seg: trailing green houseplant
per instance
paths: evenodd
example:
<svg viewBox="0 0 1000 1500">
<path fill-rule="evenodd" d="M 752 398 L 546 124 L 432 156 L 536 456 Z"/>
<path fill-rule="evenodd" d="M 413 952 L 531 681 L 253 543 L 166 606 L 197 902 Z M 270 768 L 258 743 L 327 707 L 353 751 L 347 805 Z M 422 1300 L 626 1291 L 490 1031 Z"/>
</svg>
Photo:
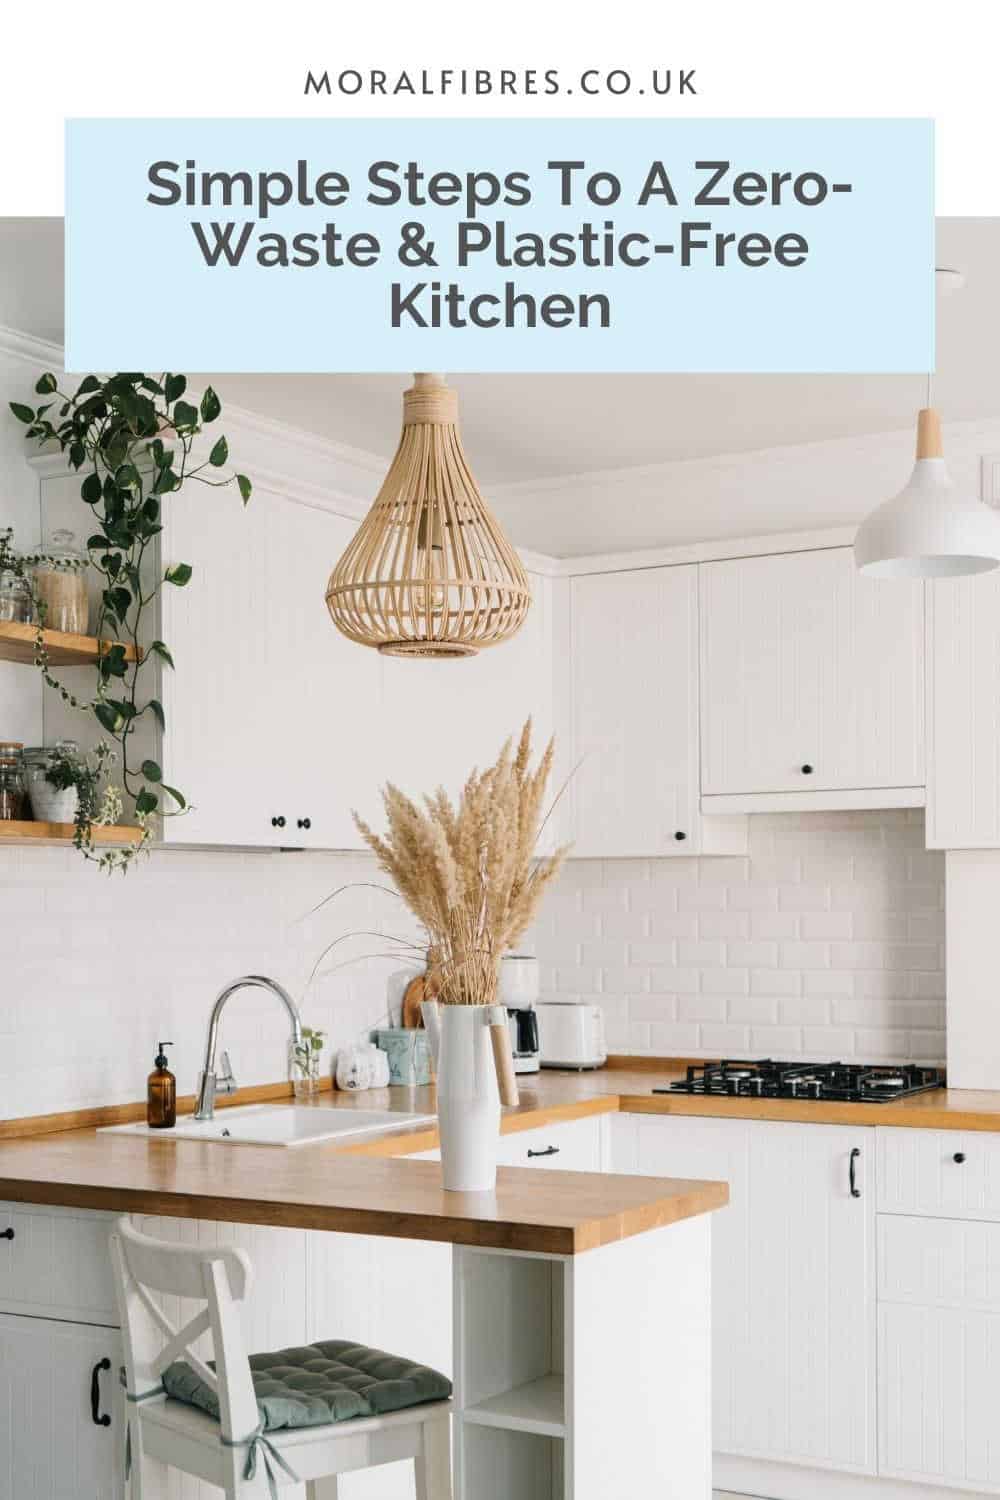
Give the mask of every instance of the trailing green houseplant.
<svg viewBox="0 0 1000 1500">
<path fill-rule="evenodd" d="M 95 635 L 106 644 L 97 657 L 95 691 L 90 699 L 79 698 L 55 677 L 44 637 L 45 607 L 35 594 L 38 619 L 34 657 L 47 685 L 67 704 L 95 718 L 103 734 L 90 764 L 100 779 L 114 762 L 121 786 L 108 788 L 112 803 L 131 800 L 141 835 L 122 849 L 94 850 L 91 829 L 109 805 L 99 798 L 77 828 L 77 847 L 106 870 L 124 869 L 148 846 L 154 818 L 182 814 L 188 804 L 182 791 L 165 783 L 158 762 L 134 753 L 133 736 L 144 722 L 166 726 L 162 702 L 146 693 L 146 670 L 154 660 L 166 668 L 174 667 L 169 647 L 159 638 L 144 644 L 143 617 L 164 586 L 185 587 L 192 577 L 192 566 L 184 561 L 156 567 L 156 538 L 161 534 L 163 500 L 190 480 L 216 487 L 235 483 L 245 505 L 251 494 L 251 481 L 241 473 L 222 475 L 230 462 L 227 439 L 220 435 L 200 463 L 191 457 L 198 434 L 222 414 L 216 391 L 207 387 L 197 407 L 184 399 L 188 380 L 181 374 L 120 373 L 107 378 L 89 374 L 71 394 L 61 390 L 55 374 L 44 373 L 35 384 L 35 394 L 47 399 L 37 408 L 12 401 L 10 410 L 27 427 L 26 438 L 41 447 L 57 442 L 72 469 L 84 475 L 79 495 L 90 513 L 86 546 L 90 563 L 102 579 Z M 25 567 L 54 561 L 39 553 L 20 560 Z"/>
</svg>

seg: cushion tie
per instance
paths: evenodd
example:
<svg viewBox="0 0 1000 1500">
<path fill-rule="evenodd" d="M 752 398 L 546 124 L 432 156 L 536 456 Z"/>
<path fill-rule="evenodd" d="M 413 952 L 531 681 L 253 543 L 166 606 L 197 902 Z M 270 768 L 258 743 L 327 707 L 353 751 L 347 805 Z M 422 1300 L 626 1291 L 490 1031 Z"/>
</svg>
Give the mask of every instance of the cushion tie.
<svg viewBox="0 0 1000 1500">
<path fill-rule="evenodd" d="M 250 1482 L 256 1476 L 258 1451 L 262 1460 L 267 1479 L 271 1500 L 278 1500 L 276 1475 L 272 1466 L 272 1459 L 293 1482 L 299 1482 L 298 1476 L 285 1460 L 279 1450 L 267 1436 L 262 1422 L 250 1436 L 240 1440 L 231 1440 L 223 1436 L 219 1437 L 223 1445 L 230 1448 L 247 1446 L 248 1450 L 246 1463 L 243 1477 Z"/>
<path fill-rule="evenodd" d="M 144 1392 L 138 1393 L 130 1392 L 127 1387 L 126 1371 L 123 1365 L 119 1371 L 119 1383 L 124 1388 L 126 1400 L 131 1403 L 138 1403 L 157 1395 L 165 1394 L 165 1387 L 160 1384 Z M 131 1430 L 130 1425 L 126 1420 L 125 1437 L 125 1479 L 129 1478 L 132 1466 Z"/>
</svg>

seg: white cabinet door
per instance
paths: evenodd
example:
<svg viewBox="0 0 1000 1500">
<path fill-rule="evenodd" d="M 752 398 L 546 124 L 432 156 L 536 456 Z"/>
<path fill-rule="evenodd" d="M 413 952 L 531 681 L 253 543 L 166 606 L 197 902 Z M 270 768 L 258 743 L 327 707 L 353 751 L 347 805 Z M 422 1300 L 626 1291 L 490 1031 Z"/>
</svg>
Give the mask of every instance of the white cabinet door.
<svg viewBox="0 0 1000 1500">
<path fill-rule="evenodd" d="M 702 726 L 702 793 L 710 795 L 904 788 L 924 785 L 923 642 L 923 593 L 920 581 L 892 583 L 862 578 L 856 570 L 851 549 L 839 548 L 701 564 Z"/>
<path fill-rule="evenodd" d="M 872 1474 L 876 1467 L 874 1134 L 873 1130 L 750 1121 L 638 1117 L 635 1159 L 642 1173 L 728 1180 L 732 1204 L 713 1218 L 713 1325 L 714 1443 L 717 1451 Z M 857 1150 L 855 1181 L 860 1197 L 850 1195 L 851 1150 Z"/>
<path fill-rule="evenodd" d="M 996 1442 L 998 1385 L 1000 1381 L 1000 1224 L 887 1215 L 879 1216 L 879 1472 L 904 1479 L 951 1485 L 980 1492 L 1000 1493 L 1000 1451 Z"/>
<path fill-rule="evenodd" d="M 699 853 L 697 736 L 698 732 L 698 575 L 693 565 L 574 577 L 571 590 L 573 779 L 571 783 L 574 852 L 577 857 L 652 856 Z"/>
<path fill-rule="evenodd" d="M 0 1314 L 0 1500 L 119 1500 L 123 1492 L 123 1425 L 118 1372 L 122 1362 L 121 1340 L 117 1330 Z M 92 1412 L 92 1386 L 96 1374 L 97 1422 Z M 112 1418 L 107 1427 L 98 1420 L 106 1414 Z"/>
<path fill-rule="evenodd" d="M 383 658 L 384 675 L 383 758 L 386 778 L 417 799 L 441 786 L 456 798 L 471 770 L 492 763 L 508 736 L 516 740 L 527 717 L 532 717 L 536 752 L 542 751 L 552 731 L 552 647 L 551 586 L 548 579 L 531 575 L 533 602 L 521 630 L 510 640 L 471 657 L 445 660 Z"/>
<path fill-rule="evenodd" d="M 927 844 L 937 848 L 1000 848 L 1000 575 L 993 573 L 973 577 L 935 581 L 928 584 L 928 747 Z"/>
</svg>

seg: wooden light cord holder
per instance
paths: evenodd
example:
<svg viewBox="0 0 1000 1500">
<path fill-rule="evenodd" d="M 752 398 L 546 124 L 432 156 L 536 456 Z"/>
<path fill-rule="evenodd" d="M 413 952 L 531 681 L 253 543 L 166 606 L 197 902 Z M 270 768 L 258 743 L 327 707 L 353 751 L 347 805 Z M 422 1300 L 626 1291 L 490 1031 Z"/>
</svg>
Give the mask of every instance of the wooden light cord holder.
<svg viewBox="0 0 1000 1500">
<path fill-rule="evenodd" d="M 927 407 L 918 412 L 917 429 L 916 454 L 917 460 L 943 458 L 943 446 L 939 413 L 935 409 Z"/>
<path fill-rule="evenodd" d="M 456 657 L 472 655 L 517 633 L 532 602 L 529 581 L 521 561 L 488 508 L 472 474 L 459 437 L 457 395 L 438 374 L 418 373 L 404 396 L 403 428 L 398 448 L 374 504 L 330 576 L 325 599 L 333 622 L 347 638 L 389 655 Z"/>
</svg>

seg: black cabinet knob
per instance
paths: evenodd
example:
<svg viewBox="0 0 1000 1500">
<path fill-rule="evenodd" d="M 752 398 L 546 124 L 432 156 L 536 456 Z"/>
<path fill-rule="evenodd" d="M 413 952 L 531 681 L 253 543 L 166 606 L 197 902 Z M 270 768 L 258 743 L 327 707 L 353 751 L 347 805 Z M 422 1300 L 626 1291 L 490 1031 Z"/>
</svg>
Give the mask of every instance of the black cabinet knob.
<svg viewBox="0 0 1000 1500">
<path fill-rule="evenodd" d="M 674 835 L 675 840 L 679 842 L 685 840 L 687 836 L 684 831 L 676 831 Z"/>
<path fill-rule="evenodd" d="M 957 1164 L 963 1164 L 966 1160 L 966 1154 L 960 1151 L 953 1154 L 953 1161 Z"/>
<path fill-rule="evenodd" d="M 297 819 L 297 827 L 300 829 L 309 830 L 311 827 L 311 819 L 308 817 Z"/>
<path fill-rule="evenodd" d="M 271 818 L 271 826 L 277 828 L 284 828 L 286 825 L 286 820 L 284 816 L 276 816 Z"/>
<path fill-rule="evenodd" d="M 813 774 L 813 765 L 806 763 L 801 766 L 801 773 L 804 775 L 809 775 Z"/>
<path fill-rule="evenodd" d="M 11 1241 L 15 1239 L 15 1231 L 13 1227 L 8 1227 L 0 1233 L 0 1239 L 5 1239 Z"/>
</svg>

